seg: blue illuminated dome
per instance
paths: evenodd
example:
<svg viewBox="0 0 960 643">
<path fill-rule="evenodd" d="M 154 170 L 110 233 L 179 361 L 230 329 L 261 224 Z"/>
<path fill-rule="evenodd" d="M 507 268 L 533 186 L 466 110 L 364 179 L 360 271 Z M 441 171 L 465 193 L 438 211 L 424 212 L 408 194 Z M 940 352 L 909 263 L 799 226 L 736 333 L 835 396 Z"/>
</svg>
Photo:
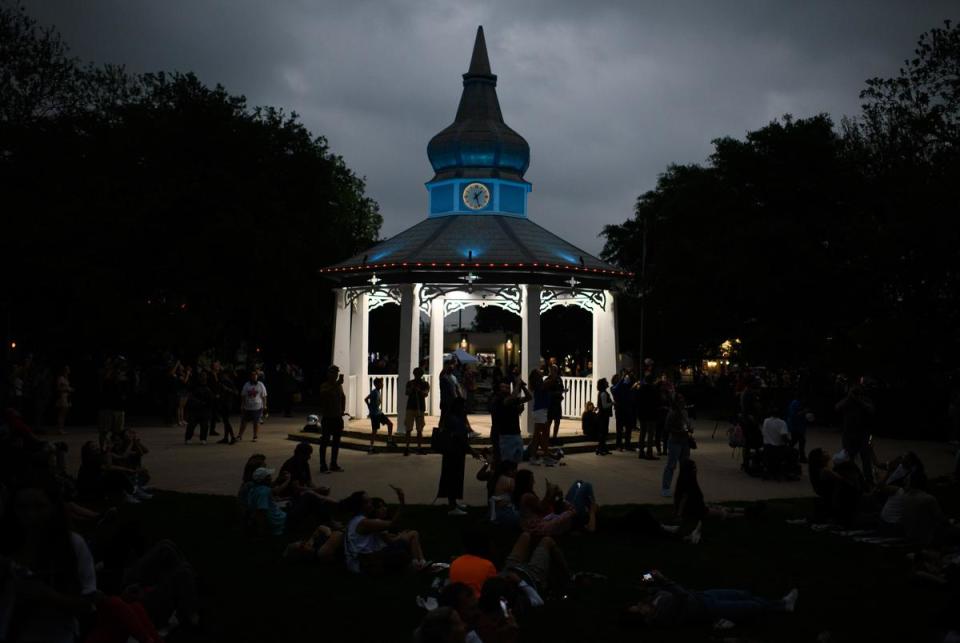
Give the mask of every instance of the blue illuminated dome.
<svg viewBox="0 0 960 643">
<path fill-rule="evenodd" d="M 433 181 L 460 177 L 497 178 L 521 181 L 529 165 L 530 151 L 526 140 L 504 123 L 496 91 L 497 76 L 491 73 L 482 26 L 479 26 L 469 70 L 463 77 L 463 91 L 454 122 L 430 140 L 427 150 L 429 159 L 436 174 Z"/>
</svg>

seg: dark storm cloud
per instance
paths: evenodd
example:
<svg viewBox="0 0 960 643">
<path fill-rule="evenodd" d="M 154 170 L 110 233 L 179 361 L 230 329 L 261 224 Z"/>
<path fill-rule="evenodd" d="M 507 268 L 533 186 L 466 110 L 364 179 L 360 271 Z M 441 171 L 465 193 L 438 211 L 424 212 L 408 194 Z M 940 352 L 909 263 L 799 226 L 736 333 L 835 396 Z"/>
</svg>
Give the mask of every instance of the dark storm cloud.
<svg viewBox="0 0 960 643">
<path fill-rule="evenodd" d="M 426 216 L 425 183 L 432 175 L 425 153 L 427 140 L 453 119 L 477 24 L 483 24 L 506 121 L 532 145 L 530 217 L 587 250 L 600 251 L 599 228 L 628 218 L 637 195 L 654 185 L 657 175 L 671 162 L 699 162 L 709 154 L 713 137 L 744 134 L 787 112 L 799 117 L 826 112 L 837 118 L 858 113 L 858 94 L 866 77 L 893 75 L 922 32 L 960 14 L 956 2 L 719 2 L 711 0 L 666 3 L 557 1 L 443 2 L 439 1 L 381 2 L 157 2 L 44 0 L 27 4 L 28 10 L 45 24 L 56 24 L 79 57 L 101 63 L 121 63 L 136 71 L 170 70 L 195 71 L 206 83 L 222 83 L 229 91 L 246 95 L 252 104 L 269 104 L 296 111 L 315 134 L 323 134 L 354 170 L 367 177 L 369 193 L 380 202 L 385 219 L 383 235 L 393 235 Z"/>
</svg>

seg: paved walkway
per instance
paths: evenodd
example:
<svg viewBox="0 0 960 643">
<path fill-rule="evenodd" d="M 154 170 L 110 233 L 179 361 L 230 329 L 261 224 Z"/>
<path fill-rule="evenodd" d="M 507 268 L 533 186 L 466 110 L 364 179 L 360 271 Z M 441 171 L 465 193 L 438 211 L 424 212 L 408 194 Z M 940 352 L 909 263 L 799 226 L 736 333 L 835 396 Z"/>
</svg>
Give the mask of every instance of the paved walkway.
<svg viewBox="0 0 960 643">
<path fill-rule="evenodd" d="M 271 418 L 264 426 L 258 443 L 251 442 L 249 433 L 242 442 L 232 446 L 213 444 L 184 446 L 181 427 L 143 426 L 136 429 L 151 452 L 144 458 L 155 487 L 174 491 L 215 494 L 234 494 L 238 486 L 244 464 L 249 455 L 258 452 L 267 455 L 268 466 L 277 467 L 292 453 L 295 443 L 287 439 L 287 433 L 301 428 L 302 420 Z M 605 457 L 588 454 L 575 454 L 565 458 L 566 466 L 553 468 L 533 467 L 540 490 L 545 477 L 565 487 L 579 478 L 593 482 L 600 502 L 606 504 L 668 502 L 658 494 L 664 461 L 640 461 L 634 453 L 614 453 Z M 322 482 L 332 487 L 334 496 L 341 497 L 361 488 L 389 499 L 393 496 L 387 484 L 391 483 L 404 487 L 409 503 L 429 503 L 434 500 L 441 459 L 437 454 L 404 456 L 391 454 L 370 454 L 342 449 L 339 461 L 345 472 L 322 476 Z M 691 454 L 698 464 L 701 485 L 709 501 L 725 501 L 810 496 L 812 492 L 808 479 L 795 482 L 763 481 L 743 474 L 726 443 L 725 426 L 721 425 L 716 438 L 710 438 L 715 424 L 711 421 L 701 420 L 695 424 L 699 448 Z M 881 461 L 908 450 L 915 450 L 924 461 L 931 477 L 952 472 L 953 450 L 945 443 L 891 440 L 878 440 L 876 448 Z M 80 446 L 87 440 L 96 440 L 96 430 L 91 428 L 70 428 L 63 438 L 70 446 L 68 466 L 73 473 L 79 465 Z M 468 458 L 464 501 L 472 505 L 485 505 L 485 488 L 473 477 L 480 465 Z M 824 447 L 833 452 L 839 449 L 839 434 L 830 430 L 811 429 L 807 448 Z M 478 416 L 475 426 L 482 431 L 484 424 Z M 569 422 L 563 431 L 573 430 L 574 422 Z M 316 473 L 317 455 L 315 451 L 312 463 Z"/>
</svg>

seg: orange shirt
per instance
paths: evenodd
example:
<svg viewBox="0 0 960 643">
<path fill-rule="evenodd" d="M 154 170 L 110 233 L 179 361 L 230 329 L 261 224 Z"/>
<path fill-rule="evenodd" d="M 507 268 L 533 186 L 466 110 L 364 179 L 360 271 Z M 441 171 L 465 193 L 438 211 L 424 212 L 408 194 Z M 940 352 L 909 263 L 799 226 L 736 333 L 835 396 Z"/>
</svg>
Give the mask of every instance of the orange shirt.
<svg viewBox="0 0 960 643">
<path fill-rule="evenodd" d="M 465 554 L 453 560 L 449 569 L 449 582 L 454 583 L 458 582 L 465 584 L 473 590 L 475 596 L 479 597 L 482 586 L 486 579 L 497 575 L 497 571 L 493 563 L 486 559 L 471 555 Z"/>
</svg>

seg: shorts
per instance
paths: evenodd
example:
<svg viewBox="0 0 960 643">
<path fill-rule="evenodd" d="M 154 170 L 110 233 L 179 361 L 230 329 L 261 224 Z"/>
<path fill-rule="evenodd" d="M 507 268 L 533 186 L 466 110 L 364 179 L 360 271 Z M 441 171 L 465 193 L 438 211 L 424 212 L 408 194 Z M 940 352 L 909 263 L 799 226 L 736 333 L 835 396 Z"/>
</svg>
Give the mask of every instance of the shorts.
<svg viewBox="0 0 960 643">
<path fill-rule="evenodd" d="M 249 410 L 244 409 L 241 414 L 241 418 L 243 422 L 251 422 L 259 424 L 261 421 L 263 409 Z"/>
<path fill-rule="evenodd" d="M 404 423 L 407 433 L 412 432 L 416 427 L 416 432 L 418 435 L 422 435 L 425 424 L 424 412 L 422 411 L 411 409 L 406 409 Z"/>
<path fill-rule="evenodd" d="M 386 425 L 389 421 L 385 414 L 381 413 L 370 416 L 371 428 L 374 433 L 379 429 L 381 425 Z"/>
<path fill-rule="evenodd" d="M 547 417 L 547 421 L 550 422 L 562 419 L 562 407 L 558 406 L 552 406 L 548 408 Z"/>
<path fill-rule="evenodd" d="M 545 408 L 541 409 L 537 409 L 533 410 L 533 420 L 534 424 L 546 424 L 548 420 L 548 410 Z"/>
</svg>

